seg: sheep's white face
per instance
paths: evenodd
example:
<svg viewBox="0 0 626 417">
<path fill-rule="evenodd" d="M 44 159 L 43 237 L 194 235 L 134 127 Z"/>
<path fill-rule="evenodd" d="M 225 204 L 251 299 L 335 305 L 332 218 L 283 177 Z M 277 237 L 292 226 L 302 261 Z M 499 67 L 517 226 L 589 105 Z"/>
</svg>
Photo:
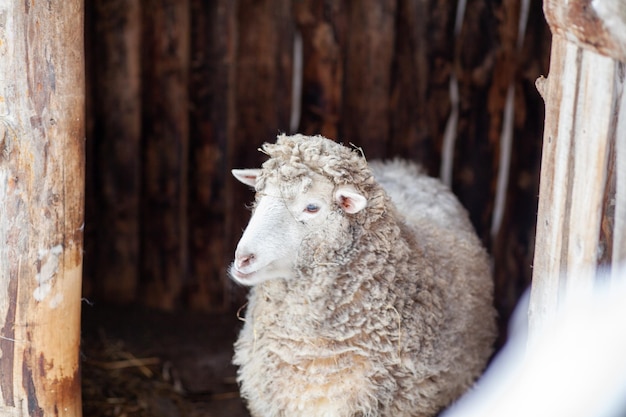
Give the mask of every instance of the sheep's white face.
<svg viewBox="0 0 626 417">
<path fill-rule="evenodd" d="M 234 280 L 244 285 L 252 286 L 270 279 L 292 279 L 295 275 L 295 262 L 301 242 L 309 234 L 324 227 L 331 227 L 329 221 L 331 213 L 337 206 L 348 214 L 354 214 L 366 207 L 366 199 L 350 185 L 334 186 L 331 182 L 320 175 L 316 175 L 311 186 L 305 192 L 301 191 L 301 184 L 294 184 L 295 189 L 282 187 L 273 179 L 268 179 L 262 192 L 257 193 L 256 205 L 248 225 L 236 249 L 234 261 L 230 268 L 230 274 Z M 233 170 L 233 175 L 244 184 L 254 186 L 260 170 Z"/>
</svg>

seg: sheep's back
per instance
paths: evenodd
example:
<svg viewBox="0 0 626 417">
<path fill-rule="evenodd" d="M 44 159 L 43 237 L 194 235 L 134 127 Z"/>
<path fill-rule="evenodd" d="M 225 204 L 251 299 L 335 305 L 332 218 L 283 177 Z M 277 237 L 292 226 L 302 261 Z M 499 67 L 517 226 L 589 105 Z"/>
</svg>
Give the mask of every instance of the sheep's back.
<svg viewBox="0 0 626 417">
<path fill-rule="evenodd" d="M 369 165 L 376 180 L 385 190 L 400 213 L 411 224 L 418 224 L 424 221 L 433 222 L 440 228 L 473 232 L 466 211 L 449 189 L 437 179 L 427 176 L 419 165 L 400 159 L 389 161 L 371 161 Z"/>
<path fill-rule="evenodd" d="M 449 390 L 452 397 L 460 395 L 481 372 L 492 352 L 492 345 L 496 335 L 495 312 L 493 305 L 493 283 L 489 259 L 473 228 L 466 211 L 449 189 L 437 179 L 426 176 L 416 164 L 400 160 L 387 162 L 371 162 L 370 166 L 377 181 L 386 191 L 408 229 L 413 233 L 416 245 L 422 258 L 414 260 L 419 280 L 433 280 L 432 284 L 441 294 L 444 316 L 432 352 L 420 352 L 420 360 L 425 360 L 435 373 L 443 370 L 442 383 L 452 386 L 458 383 L 458 388 Z M 405 288 L 408 293 L 412 282 L 397 283 Z"/>
</svg>

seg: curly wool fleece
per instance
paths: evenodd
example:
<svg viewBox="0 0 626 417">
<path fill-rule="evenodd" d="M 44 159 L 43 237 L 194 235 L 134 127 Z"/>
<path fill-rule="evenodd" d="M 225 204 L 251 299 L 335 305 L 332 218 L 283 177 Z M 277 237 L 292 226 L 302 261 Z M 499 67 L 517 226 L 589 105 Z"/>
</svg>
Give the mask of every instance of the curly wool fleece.
<svg viewBox="0 0 626 417">
<path fill-rule="evenodd" d="M 351 184 L 368 199 L 367 208 L 352 216 L 338 209 L 332 212 L 331 227 L 311 232 L 299 247 L 294 280 L 277 279 L 264 282 L 252 288 L 244 326 L 235 345 L 234 364 L 239 365 L 238 378 L 242 395 L 254 417 L 378 416 L 410 417 L 433 416 L 461 395 L 479 375 L 490 355 L 496 332 L 492 295 L 493 288 L 487 256 L 472 228 L 465 212 L 445 187 L 406 164 L 373 164 L 374 174 L 360 153 L 319 136 L 282 136 L 273 144 L 263 145 L 263 151 L 271 158 L 264 163 L 256 185 L 257 193 L 262 193 L 266 181 L 278 181 L 288 191 L 306 189 L 317 173 L 337 185 Z M 418 192 L 416 199 L 427 199 L 423 217 L 414 213 L 409 216 L 401 214 L 410 198 L 399 196 L 403 207 L 396 207 L 374 177 L 393 183 L 395 176 L 403 180 L 402 193 Z M 433 220 L 428 215 L 445 216 L 452 212 L 450 221 L 463 224 L 460 228 L 446 228 L 441 219 Z M 444 201 L 444 209 L 437 211 L 436 205 Z"/>
</svg>

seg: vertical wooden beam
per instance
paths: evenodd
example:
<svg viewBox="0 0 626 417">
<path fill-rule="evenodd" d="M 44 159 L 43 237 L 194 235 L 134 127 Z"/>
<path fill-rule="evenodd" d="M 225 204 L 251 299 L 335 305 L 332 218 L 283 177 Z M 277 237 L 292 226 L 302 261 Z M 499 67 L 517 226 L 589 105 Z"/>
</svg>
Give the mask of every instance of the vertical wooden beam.
<svg viewBox="0 0 626 417">
<path fill-rule="evenodd" d="M 538 80 L 538 86 L 546 102 L 546 113 L 534 266 L 529 315 L 531 331 L 537 332 L 558 306 L 564 291 L 571 285 L 592 287 L 598 256 L 603 197 L 607 178 L 609 148 L 615 140 L 618 102 L 623 86 L 623 77 L 618 76 L 620 65 L 615 60 L 579 46 L 559 35 L 554 35 L 549 78 Z"/>
<path fill-rule="evenodd" d="M 494 188 L 492 180 L 497 177 L 494 162 L 497 158 L 500 139 L 500 123 L 504 106 L 504 100 L 510 79 L 512 61 L 506 62 L 503 55 L 515 43 L 501 36 L 512 30 L 508 26 L 517 21 L 517 15 L 510 10 L 507 2 L 502 2 L 501 7 L 495 8 L 491 7 L 488 1 L 476 1 L 467 7 L 455 38 L 454 76 L 458 79 L 458 123 L 453 154 L 449 153 L 450 136 L 443 140 L 442 163 L 453 166 L 451 186 L 469 212 L 472 221 L 479 235 L 484 241 L 488 241 L 494 198 Z M 446 128 L 446 136 L 453 130 L 453 117 Z M 496 23 L 495 13 L 501 14 L 502 22 Z M 454 103 L 453 84 L 451 86 L 450 102 Z M 448 176 L 442 171 L 442 179 Z M 484 22 L 493 22 L 486 26 Z M 495 98 L 492 91 L 496 91 Z"/>
<path fill-rule="evenodd" d="M 394 63 L 391 85 L 389 154 L 417 160 L 433 175 L 437 173 L 441 160 L 440 156 L 445 119 L 450 111 L 449 82 L 453 58 L 454 35 L 450 30 L 450 23 L 454 18 L 454 1 L 398 0 Z"/>
<path fill-rule="evenodd" d="M 622 86 L 616 111 L 618 117 L 615 135 L 616 140 L 615 149 L 615 180 L 616 184 L 614 220 L 614 229 L 612 249 L 612 261 L 613 279 L 617 279 L 618 269 L 623 270 L 626 266 L 626 78 L 626 63 L 621 63 L 618 73 L 618 79 Z"/>
<path fill-rule="evenodd" d="M 187 235 L 187 193 L 189 146 L 188 93 L 189 35 L 190 5 L 189 0 L 146 0 L 142 3 L 144 24 L 144 60 L 151 64 L 143 67 L 144 84 L 143 91 L 143 183 L 141 236 L 142 240 L 141 269 L 142 286 L 147 305 L 168 309 L 174 308 L 178 303 L 181 295 L 182 279 L 187 273 L 188 240 Z"/>
<path fill-rule="evenodd" d="M 81 405 L 78 354 L 80 338 L 80 314 L 83 223 L 84 169 L 84 96 L 83 1 L 42 2 L 10 0 L 0 3 L 0 365 L 0 413 L 4 416 L 81 416 Z"/>
<path fill-rule="evenodd" d="M 190 138 L 189 209 L 189 279 L 185 285 L 186 298 L 193 309 L 223 310 L 230 306 L 226 268 L 232 256 L 232 248 L 226 248 L 226 238 L 225 221 L 227 214 L 225 207 L 225 184 L 232 180 L 227 168 L 227 143 L 232 136 L 234 124 L 234 81 L 236 42 L 236 3 L 231 0 L 220 0 L 209 2 L 202 0 L 192 0 L 191 25 L 192 29 L 191 48 L 190 98 Z"/>
<path fill-rule="evenodd" d="M 386 156 L 389 139 L 389 105 L 391 94 L 391 76 L 395 38 L 395 29 L 397 0 L 352 0 L 347 2 L 347 27 L 346 38 L 344 90 L 342 129 L 340 136 L 343 141 L 363 145 L 368 151 L 369 158 Z"/>
<path fill-rule="evenodd" d="M 94 228 L 95 243 L 86 256 L 86 263 L 94 262 L 92 282 L 96 289 L 96 297 L 115 302 L 129 302 L 135 299 L 139 272 L 139 223 L 141 111 L 141 19 L 140 0 L 98 0 L 93 3 L 95 25 L 94 50 L 99 52 L 92 55 L 95 85 L 93 89 L 95 126 L 93 131 L 95 151 L 91 162 L 94 166 L 92 182 L 94 201 L 90 201 L 97 216 L 89 226 Z"/>
<path fill-rule="evenodd" d="M 545 0 L 544 7 L 546 18 L 554 35 L 549 78 L 538 80 L 537 85 L 546 102 L 546 114 L 534 269 L 529 311 L 530 335 L 540 333 L 543 325 L 558 307 L 560 298 L 567 295 L 566 290 L 572 286 L 591 288 L 593 282 L 601 247 L 613 246 L 613 256 L 619 256 L 622 231 L 617 232 L 617 240 L 605 232 L 602 239 L 613 239 L 613 245 L 600 243 L 600 230 L 604 192 L 606 187 L 611 147 L 617 147 L 617 197 L 620 198 L 619 184 L 623 165 L 619 159 L 623 139 L 618 136 L 624 132 L 623 92 L 625 64 L 618 61 L 626 59 L 626 6 L 619 0 Z M 620 204 L 616 203 L 615 215 L 620 216 Z M 621 220 L 616 217 L 615 228 L 620 227 Z"/>
<path fill-rule="evenodd" d="M 346 26 L 345 17 L 344 3 L 330 0 L 306 0 L 294 2 L 294 16 L 302 36 L 303 44 L 303 57 L 302 112 L 300 124 L 298 131 L 304 134 L 321 134 L 327 138 L 337 139 L 342 106 L 343 92 L 343 51 Z"/>
</svg>

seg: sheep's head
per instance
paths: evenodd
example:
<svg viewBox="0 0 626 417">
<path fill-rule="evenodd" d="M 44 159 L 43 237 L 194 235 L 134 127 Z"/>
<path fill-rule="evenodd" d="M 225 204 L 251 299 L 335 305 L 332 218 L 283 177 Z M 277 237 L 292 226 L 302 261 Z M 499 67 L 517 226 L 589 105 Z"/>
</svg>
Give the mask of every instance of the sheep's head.
<svg viewBox="0 0 626 417">
<path fill-rule="evenodd" d="M 271 158 L 263 164 L 263 169 L 233 170 L 233 175 L 242 182 L 256 188 L 256 199 L 251 219 L 236 249 L 235 260 L 230 269 L 230 274 L 236 281 L 245 285 L 254 285 L 270 279 L 291 279 L 296 275 L 295 266 L 302 250 L 314 251 L 331 240 L 340 240 L 349 234 L 349 216 L 357 216 L 371 206 L 372 198 L 366 191 L 372 187 L 373 179 L 364 159 L 351 150 L 322 137 L 296 136 L 280 136 L 276 144 L 266 144 L 263 149 Z M 376 195 L 374 201 L 381 197 Z"/>
</svg>

